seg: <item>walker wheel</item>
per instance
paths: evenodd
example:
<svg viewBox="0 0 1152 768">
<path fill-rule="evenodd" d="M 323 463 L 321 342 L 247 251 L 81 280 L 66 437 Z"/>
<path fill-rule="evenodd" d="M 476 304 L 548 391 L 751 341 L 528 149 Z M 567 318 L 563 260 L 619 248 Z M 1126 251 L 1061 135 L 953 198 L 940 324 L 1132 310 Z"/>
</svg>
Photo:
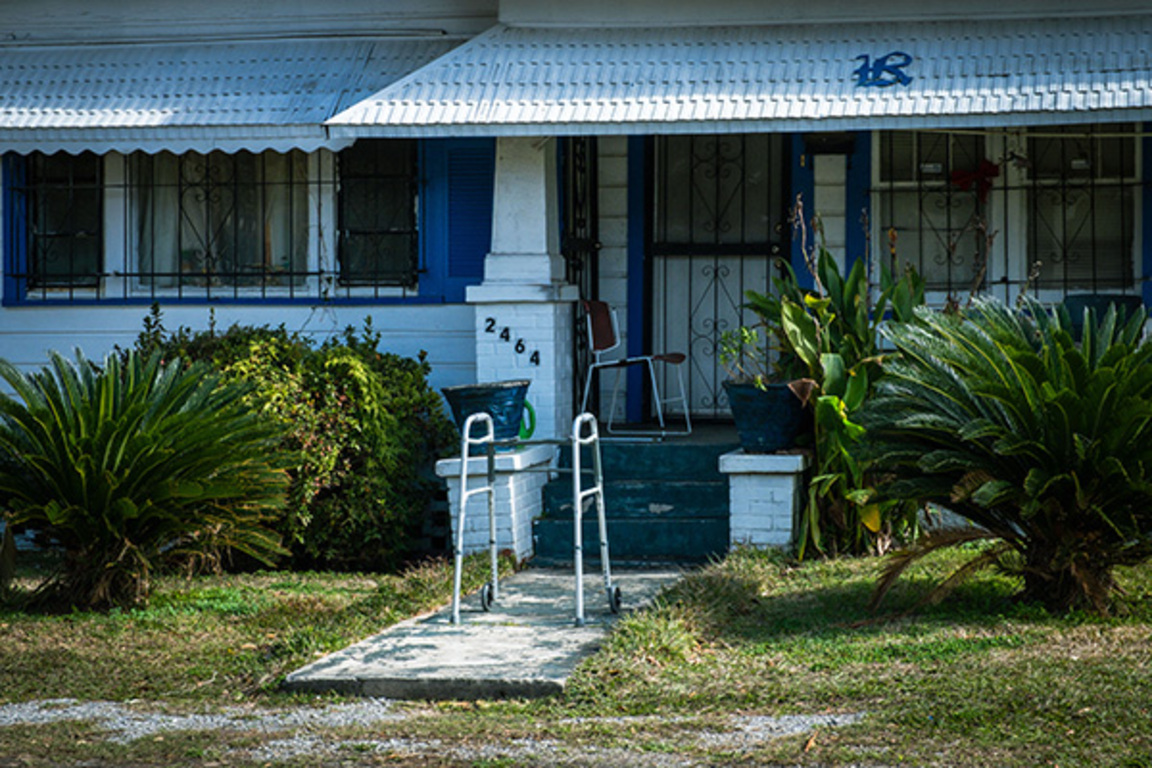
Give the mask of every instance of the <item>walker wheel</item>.
<svg viewBox="0 0 1152 768">
<path fill-rule="evenodd" d="M 484 584 L 480 591 L 480 600 L 482 609 L 486 612 L 490 611 L 492 605 L 494 601 L 494 591 L 492 583 L 488 583 Z"/>
<path fill-rule="evenodd" d="M 619 614 L 622 603 L 622 594 L 619 587 L 610 587 L 608 596 L 610 609 L 613 614 Z"/>
</svg>

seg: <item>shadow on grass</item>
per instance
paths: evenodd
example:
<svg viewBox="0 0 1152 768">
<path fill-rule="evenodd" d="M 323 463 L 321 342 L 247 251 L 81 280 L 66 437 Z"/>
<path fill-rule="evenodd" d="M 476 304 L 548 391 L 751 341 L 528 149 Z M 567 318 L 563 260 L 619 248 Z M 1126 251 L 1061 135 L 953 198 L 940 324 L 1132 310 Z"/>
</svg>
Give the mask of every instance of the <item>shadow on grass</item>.
<svg viewBox="0 0 1152 768">
<path fill-rule="evenodd" d="M 922 632 L 929 628 L 944 624 L 976 630 L 996 625 L 1009 618 L 1019 623 L 1044 622 L 1052 618 L 1033 606 L 1019 604 L 1014 598 L 1019 586 L 1013 579 L 993 574 L 979 574 L 957 588 L 939 605 L 924 605 L 923 599 L 940 580 L 937 574 L 908 575 L 892 590 L 878 610 L 869 610 L 880 560 L 810 563 L 799 566 L 778 563 L 778 573 L 758 573 L 753 569 L 717 564 L 690 576 L 667 595 L 667 602 L 685 607 L 700 619 L 701 628 L 716 640 L 730 644 L 777 643 L 799 638 L 831 640 L 864 634 Z"/>
</svg>

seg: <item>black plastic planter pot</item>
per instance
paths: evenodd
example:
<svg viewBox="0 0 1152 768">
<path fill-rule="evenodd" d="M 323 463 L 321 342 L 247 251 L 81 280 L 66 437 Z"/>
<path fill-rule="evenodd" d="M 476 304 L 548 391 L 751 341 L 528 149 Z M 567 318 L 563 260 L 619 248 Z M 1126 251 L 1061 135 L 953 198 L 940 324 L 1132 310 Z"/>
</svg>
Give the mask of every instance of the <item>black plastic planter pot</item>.
<svg viewBox="0 0 1152 768">
<path fill-rule="evenodd" d="M 737 429 L 742 447 L 747 453 L 769 453 L 794 447 L 797 438 L 808 429 L 810 420 L 801 401 L 792 391 L 786 383 L 768 384 L 764 390 L 754 384 L 725 381 L 724 386 Z"/>
<path fill-rule="evenodd" d="M 450 407 L 458 430 L 462 430 L 466 419 L 474 413 L 485 412 L 492 416 L 495 440 L 510 440 L 519 437 L 529 379 L 505 381 L 448 387 L 441 389 Z"/>
</svg>

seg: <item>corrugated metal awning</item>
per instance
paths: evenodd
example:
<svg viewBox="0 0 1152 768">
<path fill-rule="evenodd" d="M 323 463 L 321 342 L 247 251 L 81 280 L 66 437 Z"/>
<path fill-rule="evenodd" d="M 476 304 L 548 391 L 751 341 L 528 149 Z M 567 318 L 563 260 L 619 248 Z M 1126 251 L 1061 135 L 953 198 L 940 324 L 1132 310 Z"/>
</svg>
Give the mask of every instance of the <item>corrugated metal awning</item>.
<svg viewBox="0 0 1152 768">
<path fill-rule="evenodd" d="M 329 120 L 332 136 L 620 134 L 989 127 L 1152 119 L 1152 15 L 1139 14 L 1120 17 L 732 27 L 566 28 L 497 27 Z"/>
<path fill-rule="evenodd" d="M 349 139 L 331 141 L 323 121 L 452 49 L 460 41 L 448 39 L 355 38 L 330 40 L 281 40 L 81 46 L 0 46 L 0 151 L 148 151 L 305 149 L 346 144 Z"/>
</svg>

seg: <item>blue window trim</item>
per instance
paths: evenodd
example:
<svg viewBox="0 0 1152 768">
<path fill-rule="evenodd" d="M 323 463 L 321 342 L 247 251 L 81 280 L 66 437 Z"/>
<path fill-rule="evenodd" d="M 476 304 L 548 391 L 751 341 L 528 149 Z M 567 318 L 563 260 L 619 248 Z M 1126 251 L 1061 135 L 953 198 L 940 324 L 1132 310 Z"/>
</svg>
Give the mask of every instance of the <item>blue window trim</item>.
<svg viewBox="0 0 1152 768">
<path fill-rule="evenodd" d="M 872 219 L 870 194 L 872 167 L 872 134 L 866 130 L 853 133 L 853 152 L 847 157 L 846 222 L 846 252 L 845 256 L 846 272 L 851 269 L 856 261 L 863 259 L 866 266 L 870 259 L 868 236 L 863 223 L 860 219 L 861 215 L 865 217 L 870 229 Z"/>
<path fill-rule="evenodd" d="M 26 273 L 27 245 L 26 211 L 22 197 L 14 191 L 23 186 L 26 176 L 25 158 L 12 153 L 4 154 L 2 161 L 2 233 L 4 274 L 2 307 L 79 306 L 149 306 L 157 302 L 165 305 L 312 306 L 328 304 L 348 306 L 419 305 L 463 302 L 466 287 L 482 281 L 482 258 L 490 247 L 493 178 L 486 179 L 475 175 L 464 181 L 451 178 L 451 154 L 458 153 L 473 160 L 475 167 L 495 169 L 495 138 L 430 140 L 420 141 L 418 165 L 420 196 L 418 215 L 419 239 L 419 294 L 409 296 L 361 296 L 325 298 L 314 295 L 247 297 L 211 296 L 154 296 L 94 298 L 40 298 L 28 300 L 22 282 L 13 276 Z M 473 185 L 470 210 L 452 211 L 452 185 L 454 181 L 474 185 L 488 183 L 486 191 Z M 480 273 L 454 271 L 450 262 L 452 255 L 480 248 Z M 453 220 L 460 222 L 463 215 L 468 225 L 453 230 Z M 484 243 L 483 231 L 490 233 Z"/>
<path fill-rule="evenodd" d="M 811 155 L 807 153 L 807 148 L 803 135 L 794 133 L 789 136 L 791 144 L 791 185 L 790 214 L 794 212 L 794 205 L 798 196 L 803 201 L 805 218 L 810 220 L 814 207 L 815 182 Z M 792 268 L 796 275 L 798 282 L 802 288 L 810 289 L 814 287 L 814 282 L 807 268 L 801 240 L 794 228 L 789 234 L 791 241 L 790 259 Z M 810 239 L 813 234 L 809 232 Z"/>
<path fill-rule="evenodd" d="M 1142 266 L 1143 280 L 1142 295 L 1145 306 L 1152 307 L 1152 234 L 1147 227 L 1152 221 L 1152 136 L 1143 138 L 1142 197 L 1141 214 L 1144 223 L 1141 248 L 1142 252 Z M 1152 123 L 1146 123 L 1141 126 L 1145 133 L 1152 127 Z"/>
<path fill-rule="evenodd" d="M 868 260 L 868 237 L 859 219 L 860 214 L 866 214 L 871 221 L 871 207 L 870 196 L 872 151 L 871 146 L 872 134 L 866 131 L 852 132 L 853 143 L 851 153 L 846 156 L 847 168 L 845 195 L 845 271 L 850 270 L 858 259 Z M 790 138 L 792 158 L 792 203 L 799 195 L 804 202 L 806 218 L 810 220 L 814 211 L 815 185 L 813 155 L 808 153 L 803 135 L 793 133 Z M 792 266 L 802 287 L 810 289 L 815 285 L 806 265 L 799 237 L 792 237 L 790 257 Z M 814 234 L 809 230 L 810 243 Z"/>
<path fill-rule="evenodd" d="M 2 166 L 3 181 L 2 204 L 4 260 L 3 305 L 22 303 L 25 297 L 23 284 L 13 276 L 26 273 L 27 261 L 27 213 L 26 198 L 15 191 L 26 184 L 26 163 L 24 157 L 11 153 L 3 155 Z"/>
</svg>

